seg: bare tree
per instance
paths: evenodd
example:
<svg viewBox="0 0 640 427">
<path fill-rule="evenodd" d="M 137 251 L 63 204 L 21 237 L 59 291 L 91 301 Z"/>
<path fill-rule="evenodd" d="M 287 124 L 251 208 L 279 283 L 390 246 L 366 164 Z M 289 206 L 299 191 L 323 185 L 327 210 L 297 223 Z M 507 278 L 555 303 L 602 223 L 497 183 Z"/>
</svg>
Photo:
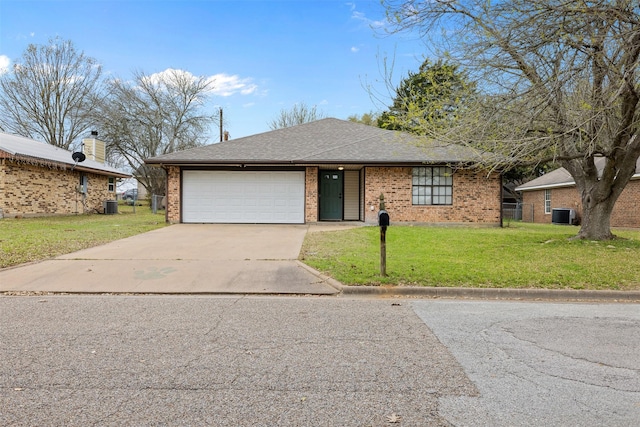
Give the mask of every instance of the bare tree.
<svg viewBox="0 0 640 427">
<path fill-rule="evenodd" d="M 417 30 L 434 45 L 446 49 L 453 58 L 472 71 L 485 95 L 475 111 L 468 111 L 458 127 L 438 136 L 456 142 L 472 141 L 477 146 L 497 153 L 489 165 L 496 167 L 557 161 L 571 173 L 582 199 L 583 211 L 581 227 L 577 237 L 587 239 L 611 239 L 610 218 L 615 202 L 635 172 L 640 152 L 640 78 L 638 72 L 640 52 L 640 6 L 637 0 L 512 0 L 508 1 L 462 0 L 401 1 L 383 0 L 388 15 L 394 24 L 393 31 Z"/>
<path fill-rule="evenodd" d="M 269 125 L 272 130 L 293 126 L 317 120 L 325 117 L 324 113 L 317 111 L 317 106 L 308 107 L 304 102 L 294 105 L 290 110 L 282 109 L 277 117 L 270 122 Z"/>
<path fill-rule="evenodd" d="M 123 159 L 150 194 L 165 194 L 164 170 L 144 165 L 144 159 L 201 145 L 207 142 L 211 126 L 216 120 L 216 113 L 209 114 L 206 110 L 212 83 L 205 77 L 197 77 L 185 71 L 169 69 L 161 73 L 149 75 L 139 72 L 135 72 L 133 82 L 114 79 L 108 82 L 109 93 L 96 120 L 102 138 L 106 141 L 109 148 L 109 157 L 114 160 Z"/>
<path fill-rule="evenodd" d="M 50 40 L 48 45 L 29 45 L 22 57 L 13 67 L 11 71 L 0 77 L 0 127 L 9 132 L 46 142 L 52 145 L 66 149 L 70 148 L 76 139 L 86 132 L 92 125 L 91 117 L 96 106 L 101 89 L 101 66 L 93 59 L 76 50 L 72 42 L 56 38 Z"/>
</svg>

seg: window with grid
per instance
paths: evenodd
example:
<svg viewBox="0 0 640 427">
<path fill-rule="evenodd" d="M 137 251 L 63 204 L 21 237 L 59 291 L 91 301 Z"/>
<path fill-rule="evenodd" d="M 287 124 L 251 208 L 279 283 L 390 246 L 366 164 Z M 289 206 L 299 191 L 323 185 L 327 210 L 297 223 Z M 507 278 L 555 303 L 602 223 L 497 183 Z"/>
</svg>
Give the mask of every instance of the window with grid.
<svg viewBox="0 0 640 427">
<path fill-rule="evenodd" d="M 544 193 L 544 204 L 545 214 L 550 214 L 551 212 L 551 190 L 547 189 L 546 189 Z"/>
<path fill-rule="evenodd" d="M 115 179 L 114 177 L 109 177 L 108 180 L 108 192 L 115 192 L 116 188 L 116 184 Z"/>
<path fill-rule="evenodd" d="M 413 168 L 412 191 L 412 205 L 452 205 L 452 200 L 453 175 L 450 167 L 417 167 Z"/>
</svg>

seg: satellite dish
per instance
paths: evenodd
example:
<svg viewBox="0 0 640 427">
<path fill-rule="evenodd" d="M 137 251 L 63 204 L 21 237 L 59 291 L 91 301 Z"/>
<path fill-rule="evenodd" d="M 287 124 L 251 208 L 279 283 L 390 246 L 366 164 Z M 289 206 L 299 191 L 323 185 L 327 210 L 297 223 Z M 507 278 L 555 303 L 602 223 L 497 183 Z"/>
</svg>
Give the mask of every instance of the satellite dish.
<svg viewBox="0 0 640 427">
<path fill-rule="evenodd" d="M 72 154 L 72 158 L 76 163 L 83 162 L 86 158 L 85 154 L 81 152 L 75 152 Z"/>
</svg>

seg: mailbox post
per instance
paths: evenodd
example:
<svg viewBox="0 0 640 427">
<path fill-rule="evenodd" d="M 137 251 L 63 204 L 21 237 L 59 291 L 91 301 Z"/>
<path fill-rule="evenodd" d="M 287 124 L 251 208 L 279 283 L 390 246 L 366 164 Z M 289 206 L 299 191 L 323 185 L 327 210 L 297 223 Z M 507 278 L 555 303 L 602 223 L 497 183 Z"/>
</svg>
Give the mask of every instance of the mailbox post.
<svg viewBox="0 0 640 427">
<path fill-rule="evenodd" d="M 387 228 L 390 224 L 390 220 L 388 212 L 385 209 L 384 200 L 384 196 L 382 193 L 380 196 L 380 210 L 378 213 L 378 224 L 380 228 L 380 270 L 381 276 L 386 277 L 386 232 Z"/>
</svg>

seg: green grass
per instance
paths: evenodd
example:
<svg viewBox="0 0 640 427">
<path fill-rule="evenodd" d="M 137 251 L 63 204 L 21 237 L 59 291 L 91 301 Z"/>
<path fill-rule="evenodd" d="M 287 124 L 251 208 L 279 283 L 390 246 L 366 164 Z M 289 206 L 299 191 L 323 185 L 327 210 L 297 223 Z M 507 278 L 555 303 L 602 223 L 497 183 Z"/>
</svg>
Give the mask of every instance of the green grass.
<svg viewBox="0 0 640 427">
<path fill-rule="evenodd" d="M 133 206 L 119 205 L 119 214 L 109 215 L 80 215 L 14 219 L 0 219 L 0 268 L 12 266 L 28 262 L 41 260 L 95 246 L 148 231 L 165 226 L 164 210 L 154 215 L 148 206 L 135 206 L 135 214 Z"/>
<path fill-rule="evenodd" d="M 300 258 L 309 265 L 348 285 L 399 285 L 451 287 L 548 288 L 640 290 L 640 231 L 613 230 L 621 239 L 604 242 L 568 240 L 578 232 L 575 227 L 512 223 L 507 228 L 463 228 L 392 226 L 387 230 L 387 277 L 380 277 L 380 231 L 378 227 L 363 227 L 341 231 L 307 233 Z M 88 215 L 0 220 L 0 268 L 46 259 L 148 231 L 165 226 L 164 211 L 154 215 L 147 206 L 132 207 L 120 205 L 118 215 Z"/>
<path fill-rule="evenodd" d="M 576 227 L 512 223 L 507 228 L 462 228 L 392 226 L 387 229 L 387 277 L 380 276 L 380 231 L 378 227 L 364 227 L 341 231 L 308 233 L 300 257 L 305 263 L 347 285 L 403 285 L 445 287 L 550 288 L 640 290 L 640 231 L 613 230 L 621 239 L 603 242 L 568 240 L 578 232 Z"/>
</svg>

